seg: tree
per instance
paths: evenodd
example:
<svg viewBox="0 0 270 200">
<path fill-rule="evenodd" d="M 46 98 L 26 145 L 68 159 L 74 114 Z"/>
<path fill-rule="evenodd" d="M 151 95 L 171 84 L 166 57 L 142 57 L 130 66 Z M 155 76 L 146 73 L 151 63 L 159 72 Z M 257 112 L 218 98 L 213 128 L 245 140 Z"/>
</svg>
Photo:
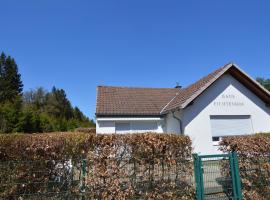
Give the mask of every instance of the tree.
<svg viewBox="0 0 270 200">
<path fill-rule="evenodd" d="M 39 86 L 36 90 L 32 90 L 24 92 L 23 97 L 23 101 L 25 106 L 29 106 L 33 108 L 34 109 L 38 110 L 43 111 L 45 110 L 46 100 L 46 96 L 48 93 L 44 88 L 40 87 Z"/>
<path fill-rule="evenodd" d="M 94 126 L 94 123 L 83 114 L 78 107 L 73 108 L 70 101 L 67 97 L 66 93 L 63 89 L 59 89 L 55 87 L 49 92 L 44 89 L 45 88 L 40 87 L 34 90 L 27 91 L 22 94 L 23 88 L 23 84 L 21 80 L 21 76 L 18 70 L 17 64 L 13 58 L 2 53 L 1 52 L 0 59 L 0 133 L 23 132 L 31 133 L 36 132 L 40 132 L 63 131 L 72 130 L 78 127 L 87 127 Z"/>
<path fill-rule="evenodd" d="M 67 99 L 65 91 L 62 89 L 58 89 L 55 87 L 53 87 L 51 92 L 47 94 L 47 109 L 48 113 L 55 117 L 63 119 L 71 119 L 73 116 L 73 110 L 70 101 Z"/>
<path fill-rule="evenodd" d="M 18 121 L 20 114 L 21 104 L 20 99 L 19 99 L 12 102 L 8 102 L 2 103 L 0 105 L 0 133 L 7 133 L 16 132 L 16 125 L 18 122 Z"/>
<path fill-rule="evenodd" d="M 30 110 L 24 110 L 26 111 L 22 112 L 20 117 L 19 118 L 18 122 L 16 126 L 16 132 L 22 132 L 29 133 L 42 132 L 41 122 L 40 117 L 38 113 Z"/>
<path fill-rule="evenodd" d="M 21 76 L 19 72 L 18 73 L 18 68 L 16 63 L 14 59 L 9 56 L 7 57 L 3 52 L 0 57 L 0 102 L 2 103 L 8 101 L 12 101 L 22 94 L 23 86 L 21 79 Z"/>
<path fill-rule="evenodd" d="M 268 90 L 270 91 L 270 79 L 267 79 L 259 77 L 256 79 L 258 83 L 259 83 L 263 86 Z"/>
<path fill-rule="evenodd" d="M 8 57 L 3 53 L 1 53 L 0 58 L 0 132 L 5 132 L 7 133 L 15 131 L 16 125 L 17 124 L 20 113 L 21 107 L 21 97 L 23 86 L 21 79 L 21 75 L 19 74 L 17 65 L 14 59 L 9 56 Z"/>
</svg>

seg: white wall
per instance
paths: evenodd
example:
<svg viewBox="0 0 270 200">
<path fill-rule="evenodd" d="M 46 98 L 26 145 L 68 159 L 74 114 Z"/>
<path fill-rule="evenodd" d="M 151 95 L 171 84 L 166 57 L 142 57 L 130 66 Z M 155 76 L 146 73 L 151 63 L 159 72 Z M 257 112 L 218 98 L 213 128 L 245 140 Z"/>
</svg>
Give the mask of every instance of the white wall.
<svg viewBox="0 0 270 200">
<path fill-rule="evenodd" d="M 130 131 L 124 132 L 127 133 L 135 133 L 152 132 L 161 133 L 165 132 L 165 126 L 164 119 L 160 118 L 148 118 L 140 117 L 142 118 L 130 117 L 125 118 L 121 117 L 122 118 L 116 117 L 113 117 L 109 118 L 97 118 L 96 123 L 96 129 L 97 133 L 101 134 L 116 133 L 115 123 L 119 123 L 124 122 L 129 122 L 130 124 Z M 157 124 L 154 127 L 153 124 Z"/>
<path fill-rule="evenodd" d="M 167 114 L 165 119 L 166 127 L 165 132 L 170 133 L 176 134 L 180 134 L 180 124 L 179 120 L 178 120 L 175 118 L 174 118 L 173 113 L 168 113 L 170 114 Z M 176 118 L 181 119 L 182 117 L 181 113 L 178 111 L 177 110 L 174 114 Z"/>
<path fill-rule="evenodd" d="M 195 100 L 194 104 L 184 109 L 182 121 L 185 135 L 190 136 L 193 142 L 193 147 L 195 152 L 207 154 L 217 153 L 216 149 L 212 144 L 212 139 L 210 117 L 212 115 L 250 115 L 252 122 L 254 132 L 270 132 L 270 108 L 249 90 L 230 75 L 224 75 L 209 88 L 200 96 Z"/>
<path fill-rule="evenodd" d="M 163 133 L 163 131 L 162 127 L 163 121 L 131 121 L 131 132 L 134 133 L 141 133 L 150 132 Z"/>
<path fill-rule="evenodd" d="M 98 121 L 97 119 L 96 124 L 96 132 L 102 134 L 108 134 L 115 133 L 115 122 L 113 121 Z"/>
</svg>

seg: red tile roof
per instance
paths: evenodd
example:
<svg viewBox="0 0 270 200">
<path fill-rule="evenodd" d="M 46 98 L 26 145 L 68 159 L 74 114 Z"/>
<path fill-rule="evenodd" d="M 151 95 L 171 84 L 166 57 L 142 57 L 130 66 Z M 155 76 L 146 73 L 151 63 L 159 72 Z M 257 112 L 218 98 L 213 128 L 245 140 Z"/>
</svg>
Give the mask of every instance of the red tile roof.
<svg viewBox="0 0 270 200">
<path fill-rule="evenodd" d="M 226 65 L 218 69 L 206 76 L 194 83 L 187 87 L 183 89 L 182 89 L 181 93 L 180 93 L 165 107 L 162 112 L 165 112 L 174 109 L 178 107 L 183 107 L 183 106 L 189 99 L 198 95 L 198 93 L 204 89 L 216 80 L 219 76 L 219 75 L 223 74 L 224 70 L 226 70 L 227 69 L 229 65 Z"/>
<path fill-rule="evenodd" d="M 96 114 L 99 115 L 160 115 L 160 112 L 165 105 L 175 96 L 176 96 L 180 89 L 170 88 L 143 88 L 121 87 L 98 86 L 97 91 L 97 97 Z"/>
<path fill-rule="evenodd" d="M 141 115 L 143 116 L 148 115 L 159 115 L 164 114 L 174 109 L 182 109 L 184 108 L 195 99 L 216 81 L 221 76 L 226 73 L 230 73 L 237 78 L 241 82 L 252 90 L 263 100 L 270 105 L 270 93 L 236 66 L 235 64 L 230 63 L 220 68 L 191 85 L 183 89 L 177 88 L 143 88 L 121 87 L 102 86 L 98 86 L 97 96 L 96 115 Z"/>
</svg>

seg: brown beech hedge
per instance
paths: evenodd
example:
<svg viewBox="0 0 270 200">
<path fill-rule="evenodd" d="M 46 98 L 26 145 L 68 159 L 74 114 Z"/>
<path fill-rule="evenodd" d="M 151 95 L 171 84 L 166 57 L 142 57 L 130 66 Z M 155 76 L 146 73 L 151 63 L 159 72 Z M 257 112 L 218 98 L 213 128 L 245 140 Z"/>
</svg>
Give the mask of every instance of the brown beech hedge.
<svg viewBox="0 0 270 200">
<path fill-rule="evenodd" d="M 229 137 L 223 138 L 223 141 L 221 143 L 221 148 L 224 152 L 228 152 L 235 151 L 238 153 L 239 165 L 240 174 L 242 183 L 242 190 L 244 199 L 253 200 L 253 199 L 260 200 L 269 200 L 270 196 L 270 134 L 256 134 L 256 135 L 236 137 Z"/>
<path fill-rule="evenodd" d="M 160 134 L 152 133 L 120 135 L 113 134 L 109 135 L 98 135 L 80 132 L 74 133 L 57 133 L 30 135 L 26 134 L 4 135 L 0 135 L 0 197 L 8 199 L 29 198 L 36 199 L 38 195 L 45 199 L 67 198 L 76 199 L 81 199 L 82 195 L 86 199 L 193 199 L 195 191 L 192 182 L 192 177 L 191 142 L 189 137 L 170 134 Z"/>
</svg>

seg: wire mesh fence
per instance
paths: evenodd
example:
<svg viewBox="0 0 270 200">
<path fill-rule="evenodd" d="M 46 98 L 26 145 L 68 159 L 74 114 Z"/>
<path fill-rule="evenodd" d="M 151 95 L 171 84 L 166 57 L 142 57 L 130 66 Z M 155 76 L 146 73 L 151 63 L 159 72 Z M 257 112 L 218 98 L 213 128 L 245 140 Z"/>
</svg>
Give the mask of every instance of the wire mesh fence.
<svg viewBox="0 0 270 200">
<path fill-rule="evenodd" d="M 88 165 L 86 183 L 87 181 L 87 190 L 93 199 L 103 199 L 107 196 L 116 196 L 127 199 L 146 199 L 152 195 L 157 199 L 162 199 L 167 196 L 172 196 L 176 199 L 186 198 L 193 199 L 195 193 L 193 177 L 192 160 L 177 160 L 177 162 L 166 162 L 166 159 L 150 162 L 146 158 L 134 159 L 134 157 L 128 158 L 119 158 L 107 159 L 106 162 L 100 162 L 96 161 Z"/>
<path fill-rule="evenodd" d="M 149 197 L 145 196 L 150 193 L 154 196 L 161 194 L 168 193 L 168 195 L 183 196 L 188 196 L 192 197 L 194 193 L 194 189 L 192 177 L 192 168 L 186 169 L 181 169 L 181 166 L 193 165 L 191 160 L 184 160 L 178 163 L 166 163 L 166 162 L 147 164 L 134 160 L 130 159 L 122 159 L 116 167 L 117 159 L 107 159 L 105 174 L 102 174 L 102 167 L 96 163 L 89 159 L 70 159 L 68 160 L 46 160 L 24 161 L 5 161 L 0 163 L 0 199 L 42 199 L 46 200 L 53 199 L 103 199 L 107 195 L 119 197 L 122 192 L 122 198 L 131 199 L 144 199 Z M 114 194 L 116 192 L 119 194 Z"/>
<path fill-rule="evenodd" d="M 259 156 L 251 155 L 247 156 L 243 156 L 239 155 L 239 160 L 240 176 L 242 184 L 242 191 L 244 195 L 244 199 L 248 199 L 269 200 L 270 198 L 270 155 Z"/>
<path fill-rule="evenodd" d="M 209 200 L 211 199 L 215 200 L 216 199 L 233 199 L 233 192 L 232 179 L 230 175 L 231 173 L 229 157 L 224 157 L 222 158 L 203 158 L 202 161 L 203 170 L 204 190 L 205 199 Z M 223 169 L 226 169 L 226 172 L 224 173 Z"/>
<path fill-rule="evenodd" d="M 83 185 L 82 172 L 82 165 L 83 167 L 82 159 L 72 159 L 67 160 L 44 160 L 22 161 L 4 161 L 0 163 L 0 198 L 3 199 L 69 199 L 76 199 L 80 197 L 80 191 Z"/>
<path fill-rule="evenodd" d="M 184 196 L 187 199 L 194 199 L 195 184 L 192 165 L 194 161 L 192 159 L 188 160 L 178 160 L 178 162 L 169 163 L 161 160 L 151 163 L 142 160 L 128 159 L 108 159 L 101 165 L 93 159 L 88 159 L 76 158 L 78 159 L 54 160 L 12 161 L 4 161 L 0 162 L 0 199 L 42 199 L 46 200 L 53 199 L 103 199 L 106 195 L 122 197 L 126 199 L 148 199 L 151 192 L 155 199 L 163 199 L 165 194 L 170 198 L 179 199 Z M 222 199 L 226 200 L 235 199 L 232 172 L 233 174 L 229 156 L 217 157 L 209 156 L 201 157 L 201 174 L 203 182 L 200 186 L 206 200 L 214 199 L 212 200 Z M 270 156 L 252 156 L 248 158 L 239 156 L 239 174 L 237 174 L 241 179 L 242 190 L 244 194 L 244 199 L 259 199 L 266 200 L 270 199 Z"/>
</svg>

